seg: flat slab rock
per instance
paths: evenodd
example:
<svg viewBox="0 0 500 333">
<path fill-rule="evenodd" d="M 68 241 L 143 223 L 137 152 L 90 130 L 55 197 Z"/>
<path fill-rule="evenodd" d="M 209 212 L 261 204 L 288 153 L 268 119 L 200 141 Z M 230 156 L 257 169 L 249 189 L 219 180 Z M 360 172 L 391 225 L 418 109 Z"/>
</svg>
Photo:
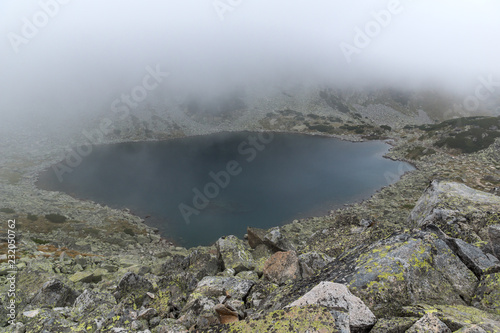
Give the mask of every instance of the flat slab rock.
<svg viewBox="0 0 500 333">
<path fill-rule="evenodd" d="M 347 310 L 349 317 L 349 325 L 352 331 L 358 331 L 371 328 L 376 322 L 376 317 L 366 305 L 357 297 L 353 295 L 345 285 L 331 282 L 321 282 L 307 293 L 286 307 L 314 305 L 322 306 L 334 310 Z"/>
</svg>

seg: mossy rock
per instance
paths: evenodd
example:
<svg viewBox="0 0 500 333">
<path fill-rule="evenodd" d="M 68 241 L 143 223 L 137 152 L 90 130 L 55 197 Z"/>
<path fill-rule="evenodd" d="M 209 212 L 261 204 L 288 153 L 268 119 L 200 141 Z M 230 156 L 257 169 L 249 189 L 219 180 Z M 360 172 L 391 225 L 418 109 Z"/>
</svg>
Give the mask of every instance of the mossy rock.
<svg viewBox="0 0 500 333">
<path fill-rule="evenodd" d="M 500 315 L 500 273 L 495 273 L 483 277 L 477 289 L 476 294 L 473 300 L 473 304 L 479 303 L 477 306 L 487 311 Z"/>
<path fill-rule="evenodd" d="M 383 318 L 379 319 L 375 325 L 370 331 L 370 333 L 403 333 L 411 327 L 420 318 L 416 317 L 395 317 L 393 318 Z"/>
<path fill-rule="evenodd" d="M 404 307 L 403 312 L 409 316 L 418 316 L 420 317 L 427 313 L 432 313 L 438 317 L 442 321 L 453 331 L 456 331 L 469 325 L 477 325 L 484 329 L 486 332 L 491 333 L 500 332 L 500 316 L 480 310 L 474 307 L 457 305 L 453 306 L 449 305 L 434 305 L 420 304 L 414 306 Z"/>
</svg>

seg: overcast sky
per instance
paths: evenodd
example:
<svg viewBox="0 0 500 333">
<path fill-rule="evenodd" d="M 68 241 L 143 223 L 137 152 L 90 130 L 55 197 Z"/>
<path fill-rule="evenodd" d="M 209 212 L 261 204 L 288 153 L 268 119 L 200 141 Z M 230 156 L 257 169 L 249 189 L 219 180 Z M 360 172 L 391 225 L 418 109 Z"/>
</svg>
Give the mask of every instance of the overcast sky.
<svg viewBox="0 0 500 333">
<path fill-rule="evenodd" d="M 399 1 L 291 0 L 140 0 L 43 0 L 37 1 L 1 0 L 0 5 L 0 114 L 6 119 L 23 115 L 46 115 L 50 112 L 71 116 L 83 111 L 92 112 L 109 105 L 119 95 L 141 82 L 148 66 L 171 73 L 164 83 L 170 89 L 193 88 L 200 90 L 224 89 L 247 83 L 263 85 L 289 80 L 344 83 L 364 85 L 368 82 L 390 82 L 399 86 L 439 80 L 452 86 L 473 85 L 479 75 L 492 75 L 500 80 L 500 0 L 403 0 Z"/>
</svg>

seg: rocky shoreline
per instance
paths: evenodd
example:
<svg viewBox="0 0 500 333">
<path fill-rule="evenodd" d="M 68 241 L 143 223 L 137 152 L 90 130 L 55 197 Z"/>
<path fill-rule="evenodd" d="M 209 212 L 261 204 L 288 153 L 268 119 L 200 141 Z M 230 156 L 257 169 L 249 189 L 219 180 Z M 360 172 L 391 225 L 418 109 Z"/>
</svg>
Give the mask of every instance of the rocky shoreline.
<svg viewBox="0 0 500 333">
<path fill-rule="evenodd" d="M 16 325 L 8 325 L 8 279 L 11 270 L 6 257 L 0 260 L 1 295 L 0 332 L 180 332 L 185 331 L 232 332 L 422 332 L 433 327 L 436 332 L 500 332 L 500 272 L 498 260 L 500 251 L 500 199 L 495 190 L 500 171 L 500 140 L 476 152 L 465 154 L 449 148 L 435 146 L 439 139 L 458 128 L 429 130 L 422 128 L 381 130 L 377 127 L 350 128 L 328 127 L 327 132 L 297 129 L 295 121 L 287 115 L 269 115 L 244 129 L 272 130 L 333 135 L 352 140 L 393 139 L 393 146 L 387 157 L 412 163 L 417 169 L 404 175 L 400 180 L 383 188 L 368 199 L 330 212 L 328 216 L 306 218 L 269 230 L 249 229 L 246 241 L 230 236 L 222 237 L 213 246 L 188 249 L 175 246 L 162 238 L 140 218 L 128 212 L 73 198 L 65 194 L 40 190 L 34 185 L 38 171 L 60 161 L 62 143 L 46 146 L 44 152 L 22 140 L 8 146 L 2 161 L 1 187 L 2 255 L 7 253 L 5 221 L 16 220 L 17 261 L 16 266 Z M 64 216 L 64 221 L 54 222 L 49 214 Z M 396 179 L 401 175 L 387 175 L 388 180 Z M 120 141 L 112 136 L 107 143 Z M 178 131 L 170 137 L 186 135 Z M 73 140 L 72 147 L 83 143 Z"/>
</svg>

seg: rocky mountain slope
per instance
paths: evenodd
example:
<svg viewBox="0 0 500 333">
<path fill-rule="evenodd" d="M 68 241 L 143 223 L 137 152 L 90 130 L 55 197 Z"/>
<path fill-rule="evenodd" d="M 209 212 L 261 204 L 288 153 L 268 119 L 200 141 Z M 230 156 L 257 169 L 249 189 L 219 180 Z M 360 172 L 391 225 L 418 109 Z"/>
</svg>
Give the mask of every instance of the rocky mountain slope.
<svg viewBox="0 0 500 333">
<path fill-rule="evenodd" d="M 181 332 L 189 330 L 211 332 L 426 332 L 500 332 L 500 190 L 500 117 L 462 118 L 436 123 L 406 102 L 409 111 L 399 110 L 388 100 L 380 109 L 374 102 L 378 96 L 346 96 L 324 89 L 313 98 L 285 91 L 280 99 L 254 101 L 255 113 L 224 113 L 221 104 L 231 111 L 249 103 L 242 96 L 243 104 L 225 100 L 211 107 L 221 111 L 217 120 L 212 112 L 208 119 L 199 106 L 183 104 L 164 122 L 126 119 L 116 121 L 112 131 L 96 135 L 93 144 L 129 140 L 157 139 L 231 129 L 273 130 L 328 135 L 354 140 L 386 139 L 393 146 L 387 157 L 412 162 L 417 170 L 405 173 L 399 181 L 380 190 L 368 200 L 331 211 L 329 215 L 292 221 L 284 226 L 265 230 L 249 227 L 246 240 L 224 235 L 213 246 L 188 249 L 175 246 L 127 210 L 118 210 L 58 193 L 40 190 L 34 186 L 37 171 L 65 158 L 62 142 L 46 142 L 34 146 L 29 135 L 4 140 L 0 174 L 0 219 L 2 223 L 0 243 L 0 332 Z M 16 264 L 9 265 L 9 220 L 15 221 Z M 9 325 L 11 300 L 14 305 L 15 325 Z M 82 131 L 82 138 L 70 142 L 76 146 L 88 140 Z M 401 176 L 387 173 L 388 185 Z M 404 104 L 404 95 L 393 98 Z M 8 294 L 15 284 L 15 298 Z M 210 126 L 211 120 L 221 126 Z"/>
</svg>

